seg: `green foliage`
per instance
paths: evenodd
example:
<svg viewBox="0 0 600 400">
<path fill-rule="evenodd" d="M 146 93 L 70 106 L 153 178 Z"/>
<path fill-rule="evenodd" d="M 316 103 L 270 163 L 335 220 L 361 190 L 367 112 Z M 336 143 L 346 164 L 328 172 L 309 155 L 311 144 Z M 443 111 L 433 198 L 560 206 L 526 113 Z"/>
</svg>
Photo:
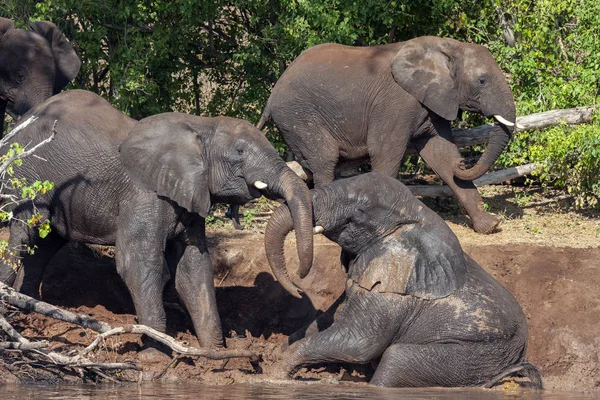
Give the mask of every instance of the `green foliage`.
<svg viewBox="0 0 600 400">
<path fill-rule="evenodd" d="M 168 110 L 208 115 L 229 115 L 257 122 L 272 87 L 288 65 L 306 48 L 326 41 L 351 45 L 379 45 L 426 35 L 444 36 L 487 46 L 505 72 L 515 98 L 518 115 L 596 103 L 600 83 L 600 3 L 596 0 L 490 0 L 422 0 L 417 2 L 358 0 L 243 0 L 3 0 L 0 4 L 0 14 L 14 19 L 18 27 L 25 27 L 24 20 L 50 20 L 57 24 L 74 45 L 83 62 L 82 70 L 73 86 L 98 92 L 120 109 L 137 119 Z M 542 142 L 517 137 L 496 166 L 507 167 L 532 159 L 528 145 Z M 269 127 L 267 135 L 281 155 L 287 151 L 276 129 Z M 482 118 L 471 115 L 460 125 L 482 123 Z M 593 191 L 592 184 L 582 183 L 581 191 Z M 574 174 L 586 180 L 586 169 Z M 412 162 L 407 168 L 419 169 L 422 165 Z M 553 182 L 574 188 L 558 178 Z M 546 139 L 549 134 L 529 133 Z M 469 157 L 481 150 L 477 148 L 470 150 Z M 592 200 L 581 200 L 588 205 Z"/>
<path fill-rule="evenodd" d="M 522 132 L 517 135 L 509 146 L 509 151 L 502 155 L 502 164 L 522 164 L 532 162 L 539 163 L 540 167 L 534 174 L 537 180 L 543 184 L 566 189 L 566 191 L 574 196 L 576 207 L 598 207 L 600 196 L 600 134 L 600 122 L 597 118 L 592 124 L 580 125 L 574 127 L 558 126 L 538 132 Z"/>
<path fill-rule="evenodd" d="M 50 221 L 37 210 L 34 204 L 34 211 L 29 219 L 25 221 L 15 220 L 12 210 L 15 207 L 26 202 L 33 202 L 39 194 L 44 194 L 48 191 L 54 189 L 54 183 L 47 181 L 41 181 L 37 180 L 29 183 L 27 179 L 19 177 L 15 174 L 15 169 L 22 165 L 22 158 L 17 158 L 24 152 L 24 148 L 18 143 L 12 143 L 6 153 L 0 157 L 0 192 L 2 192 L 3 198 L 0 207 L 0 222 L 5 223 L 10 221 L 27 224 L 31 228 L 37 228 L 40 237 L 44 238 L 51 232 Z M 0 257 L 12 265 L 16 268 L 19 261 L 14 258 L 17 256 L 17 249 L 10 248 L 8 242 L 0 239 Z M 28 247 L 24 249 L 31 254 L 34 252 L 34 248 Z"/>
</svg>

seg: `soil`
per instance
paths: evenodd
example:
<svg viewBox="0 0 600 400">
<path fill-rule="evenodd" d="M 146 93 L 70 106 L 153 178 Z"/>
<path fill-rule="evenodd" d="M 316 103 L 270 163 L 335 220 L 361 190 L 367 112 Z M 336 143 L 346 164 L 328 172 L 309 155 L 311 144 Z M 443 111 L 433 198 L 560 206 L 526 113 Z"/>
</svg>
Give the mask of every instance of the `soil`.
<svg viewBox="0 0 600 400">
<path fill-rule="evenodd" d="M 468 229 L 464 220 L 452 213 L 445 216 L 468 253 L 517 297 L 526 313 L 529 326 L 529 341 L 526 359 L 541 370 L 545 387 L 549 389 L 600 392 L 600 337 L 598 333 L 600 317 L 600 250 L 598 234 L 599 219 L 594 215 L 566 212 L 551 215 L 545 202 L 541 209 L 534 205 L 530 207 L 531 224 L 541 226 L 545 217 L 557 222 L 548 225 L 542 232 L 523 228 L 524 212 L 518 217 L 506 219 L 501 232 L 491 235 L 477 235 Z M 261 224 L 255 224 L 253 229 L 235 231 L 217 224 L 209 230 L 209 246 L 214 267 L 218 305 L 228 348 L 252 350 L 262 355 L 262 360 L 253 366 L 246 358 L 218 361 L 183 357 L 173 361 L 165 355 L 147 359 L 138 354 L 143 344 L 137 335 L 114 336 L 106 340 L 102 348 L 89 357 L 99 362 L 135 361 L 144 368 L 139 376 L 124 372 L 123 377 L 169 381 L 200 381 L 210 384 L 228 384 L 269 380 L 269 370 L 279 358 L 282 346 L 290 334 L 311 320 L 315 314 L 327 308 L 343 291 L 345 277 L 339 263 L 339 247 L 322 236 L 315 236 L 315 265 L 303 286 L 309 288 L 302 300 L 290 296 L 271 276 L 265 256 Z M 41 289 L 42 298 L 51 303 L 107 322 L 114 326 L 136 323 L 131 299 L 116 271 L 110 248 L 99 249 L 72 243 L 55 256 L 47 270 Z M 14 313 L 10 322 L 25 336 L 32 339 L 50 338 L 54 350 L 61 351 L 73 345 L 86 346 L 96 337 L 94 332 L 35 314 Z M 369 366 L 329 365 L 300 371 L 300 378 L 366 383 L 372 372 Z M 196 346 L 189 317 L 177 302 L 172 287 L 167 287 L 165 294 L 169 334 Z M 18 380 L 44 380 L 52 382 L 71 378 L 33 370 L 25 366 L 16 369 L 7 365 L 13 361 L 6 351 L 0 361 L 0 383 Z M 297 264 L 293 236 L 288 236 L 286 256 L 292 271 Z M 512 207 L 507 199 L 503 205 L 491 203 L 492 211 Z"/>
</svg>

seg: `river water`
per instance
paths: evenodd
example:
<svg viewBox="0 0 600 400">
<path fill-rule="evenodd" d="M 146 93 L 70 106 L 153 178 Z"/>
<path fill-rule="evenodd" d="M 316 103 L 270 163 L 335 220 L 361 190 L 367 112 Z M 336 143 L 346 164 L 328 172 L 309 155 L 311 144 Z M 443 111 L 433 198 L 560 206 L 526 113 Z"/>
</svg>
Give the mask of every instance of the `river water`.
<svg viewBox="0 0 600 400">
<path fill-rule="evenodd" d="M 511 391 L 478 389 L 391 389 L 345 384 L 289 384 L 277 385 L 261 383 L 241 384 L 226 386 L 214 386 L 194 384 L 155 383 L 157 384 L 127 385 L 70 385 L 42 386 L 28 385 L 0 386 L 0 400 L 46 399 L 51 400 L 76 399 L 128 399 L 196 399 L 208 400 L 219 399 L 272 399 L 276 400 L 291 399 L 319 400 L 324 399 L 352 399 L 453 400 L 569 400 L 598 398 L 598 395 L 573 392 L 562 392 L 527 390 Z"/>
</svg>

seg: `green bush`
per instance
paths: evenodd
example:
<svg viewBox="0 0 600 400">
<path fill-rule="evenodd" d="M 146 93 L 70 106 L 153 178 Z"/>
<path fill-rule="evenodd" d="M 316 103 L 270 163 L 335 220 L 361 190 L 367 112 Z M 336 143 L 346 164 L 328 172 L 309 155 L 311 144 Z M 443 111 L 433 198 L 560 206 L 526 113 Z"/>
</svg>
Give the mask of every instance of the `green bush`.
<svg viewBox="0 0 600 400">
<path fill-rule="evenodd" d="M 506 152 L 501 157 L 498 163 L 506 166 L 519 165 L 532 162 L 540 165 L 533 175 L 533 179 L 545 186 L 551 185 L 556 188 L 562 188 L 574 196 L 576 208 L 591 207 L 598 207 L 600 198 L 600 122 L 597 117 L 593 123 L 570 127 L 562 125 L 539 131 L 522 132 L 515 135 Z"/>
</svg>

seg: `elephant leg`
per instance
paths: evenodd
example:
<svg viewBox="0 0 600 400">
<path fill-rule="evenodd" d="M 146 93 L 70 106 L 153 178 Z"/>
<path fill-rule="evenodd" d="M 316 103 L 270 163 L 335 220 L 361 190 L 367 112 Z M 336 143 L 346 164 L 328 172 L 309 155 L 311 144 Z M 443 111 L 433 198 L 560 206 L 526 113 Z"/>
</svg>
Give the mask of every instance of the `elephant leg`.
<svg viewBox="0 0 600 400">
<path fill-rule="evenodd" d="M 44 272 L 46 266 L 51 259 L 67 242 L 57 234 L 52 232 L 45 239 L 37 238 L 30 247 L 36 246 L 32 255 L 23 251 L 22 265 L 17 274 L 16 279 L 13 285 L 15 289 L 29 296 L 36 298 L 40 298 L 40 286 L 42 282 Z"/>
<path fill-rule="evenodd" d="M 327 328 L 293 344 L 286 350 L 278 373 L 291 377 L 302 367 L 317 363 L 328 362 L 343 362 L 365 364 L 379 357 L 389 345 L 397 332 L 395 316 L 395 311 L 403 305 L 395 304 L 380 293 L 372 293 L 362 289 L 360 294 L 355 296 L 350 292 L 343 308 L 335 317 L 333 323 Z M 377 311 L 391 307 L 392 311 L 383 313 Z"/>
<path fill-rule="evenodd" d="M 286 140 L 299 163 L 305 168 L 312 172 L 314 187 L 317 188 L 332 183 L 335 177 L 335 169 L 338 162 L 340 149 L 336 141 L 325 127 L 297 127 L 291 136 L 282 131 L 284 138 L 295 138 L 295 140 Z"/>
<path fill-rule="evenodd" d="M 392 135 L 389 140 L 379 140 L 369 143 L 369 154 L 371 162 L 371 166 L 373 171 L 381 173 L 396 179 L 398 175 L 404 154 L 406 151 L 409 139 L 408 135 L 399 134 L 397 135 Z"/>
<path fill-rule="evenodd" d="M 52 232 L 45 238 L 40 238 L 37 230 L 17 221 L 18 220 L 27 220 L 29 217 L 27 211 L 26 213 L 17 216 L 10 226 L 10 237 L 8 243 L 8 248 L 14 251 L 14 256 L 0 262 L 0 281 L 7 284 L 12 285 L 23 293 L 36 298 L 40 296 L 39 290 L 45 267 L 48 262 L 64 245 L 67 242 L 59 236 L 56 232 Z M 33 253 L 27 252 L 27 248 L 33 249 Z"/>
<path fill-rule="evenodd" d="M 239 230 L 244 230 L 244 228 L 240 223 L 239 214 L 239 210 L 240 206 L 236 204 L 237 205 L 230 205 L 226 212 L 226 217 L 231 219 L 234 229 Z"/>
<path fill-rule="evenodd" d="M 162 332 L 166 332 L 166 316 L 163 303 L 163 290 L 170 277 L 167 264 L 164 255 L 165 243 L 164 236 L 160 234 L 159 221 L 140 220 L 135 216 L 143 212 L 148 213 L 147 209 L 136 212 L 132 210 L 121 215 L 118 226 L 115 247 L 117 271 L 127 286 L 131 294 L 139 323 L 149 326 Z"/>
<path fill-rule="evenodd" d="M 455 144 L 444 137 L 435 135 L 428 138 L 424 138 L 420 139 L 415 142 L 420 155 L 425 161 L 434 171 L 451 189 L 472 220 L 472 224 L 475 231 L 479 233 L 490 233 L 500 224 L 500 218 L 489 213 L 484 210 L 482 198 L 472 181 L 463 181 L 456 178 L 453 174 L 452 170 L 454 162 L 460 159 L 460 154 Z"/>
<path fill-rule="evenodd" d="M 290 345 L 300 340 L 315 334 L 329 328 L 333 323 L 337 316 L 344 308 L 343 304 L 346 297 L 345 292 L 324 312 L 307 325 L 290 335 L 288 339 L 287 345 Z"/>
<path fill-rule="evenodd" d="M 407 344 L 397 343 L 386 349 L 370 383 L 375 386 L 396 387 L 426 387 L 437 386 L 448 387 L 481 385 L 505 369 L 502 353 L 496 348 L 475 343 L 453 343 Z"/>
<path fill-rule="evenodd" d="M 178 293 L 190 315 L 201 347 L 223 347 L 223 337 L 220 318 L 217 307 L 211 260 L 205 244 L 203 242 L 200 246 L 188 245 L 185 249 L 177 268 L 175 280 L 175 287 Z"/>
<path fill-rule="evenodd" d="M 0 127 L 0 137 L 1 139 L 4 135 L 5 112 L 6 111 L 7 101 L 5 100 L 0 99 L 0 114 L 2 117 L 2 119 Z"/>
</svg>

